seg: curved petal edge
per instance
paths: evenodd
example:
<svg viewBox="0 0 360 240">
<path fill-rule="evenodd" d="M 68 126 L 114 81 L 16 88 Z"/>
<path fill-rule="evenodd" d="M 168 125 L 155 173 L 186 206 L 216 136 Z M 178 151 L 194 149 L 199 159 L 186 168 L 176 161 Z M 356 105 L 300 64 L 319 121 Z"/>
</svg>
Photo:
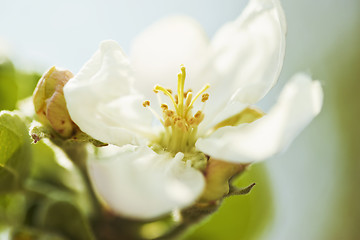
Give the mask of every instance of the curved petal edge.
<svg viewBox="0 0 360 240">
<path fill-rule="evenodd" d="M 323 92 L 319 81 L 312 81 L 310 76 L 301 73 L 294 76 L 284 88 L 276 104 L 267 115 L 249 124 L 243 124 L 233 127 L 222 127 L 206 138 L 199 139 L 196 144 L 196 147 L 205 153 L 215 158 L 233 162 L 251 162 L 263 160 L 286 149 L 293 140 L 316 115 L 318 115 L 321 109 L 323 100 Z"/>
<path fill-rule="evenodd" d="M 64 88 L 64 94 L 68 111 L 72 119 L 79 127 L 84 132 L 92 137 L 105 143 L 110 143 L 120 145 L 139 142 L 142 137 L 136 132 L 132 126 L 137 121 L 144 123 L 143 119 L 147 119 L 151 122 L 151 118 L 143 117 L 142 113 L 146 114 L 145 111 L 133 111 L 124 113 L 123 109 L 129 109 L 129 106 L 141 107 L 143 99 L 139 96 L 134 94 L 132 87 L 132 74 L 128 60 L 117 43 L 111 40 L 102 41 L 98 50 L 74 77 L 68 81 Z M 150 126 L 151 124 L 141 124 L 141 126 Z"/>
<path fill-rule="evenodd" d="M 205 186 L 205 181 L 201 172 L 189 166 L 182 161 L 184 155 L 179 153 L 173 157 L 167 154 L 158 154 L 146 146 L 138 147 L 131 145 L 127 145 L 118 149 L 117 153 L 102 159 L 90 159 L 88 167 L 89 172 L 93 184 L 97 192 L 112 211 L 119 215 L 135 219 L 151 219 L 159 217 L 170 212 L 175 209 L 182 208 L 190 205 L 196 201 L 201 195 Z"/>
</svg>

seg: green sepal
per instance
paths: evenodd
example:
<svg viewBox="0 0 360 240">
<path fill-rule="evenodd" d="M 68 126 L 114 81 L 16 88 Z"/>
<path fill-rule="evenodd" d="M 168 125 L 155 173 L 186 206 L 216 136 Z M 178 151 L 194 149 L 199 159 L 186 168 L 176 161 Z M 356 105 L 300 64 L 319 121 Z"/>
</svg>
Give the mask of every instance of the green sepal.
<svg viewBox="0 0 360 240">
<path fill-rule="evenodd" d="M 230 185 L 229 193 L 224 197 L 227 197 L 237 195 L 245 195 L 249 193 L 256 184 L 257 183 L 253 183 L 248 186 L 243 188 L 239 188 L 232 185 Z"/>
<path fill-rule="evenodd" d="M 70 145 L 76 143 L 90 143 L 97 147 L 107 146 L 108 144 L 97 140 L 93 138 L 85 133 L 81 131 L 77 131 L 76 134 L 69 138 L 65 139 L 63 138 L 59 135 L 50 127 L 42 125 L 39 123 L 35 121 L 33 121 L 30 128 L 30 134 L 33 140 L 33 143 L 37 143 L 39 141 L 44 138 L 47 138 L 51 140 L 56 144 L 60 146 L 66 145 Z"/>
</svg>

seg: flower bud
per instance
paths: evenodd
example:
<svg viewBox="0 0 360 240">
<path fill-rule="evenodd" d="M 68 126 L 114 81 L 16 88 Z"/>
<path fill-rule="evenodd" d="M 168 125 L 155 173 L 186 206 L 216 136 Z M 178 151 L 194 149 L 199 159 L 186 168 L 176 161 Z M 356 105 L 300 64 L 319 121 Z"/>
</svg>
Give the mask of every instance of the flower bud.
<svg viewBox="0 0 360 240">
<path fill-rule="evenodd" d="M 45 126 L 49 126 L 57 133 L 63 138 L 67 138 L 71 137 L 78 128 L 76 124 L 72 121 L 68 112 L 63 92 L 63 87 L 73 75 L 70 71 L 64 70 L 60 70 L 55 67 L 51 67 L 47 72 L 43 74 L 37 85 L 33 95 L 33 100 L 35 111 L 38 116 L 40 122 Z"/>
<path fill-rule="evenodd" d="M 229 194 L 230 187 L 230 183 L 231 179 L 239 174 L 247 168 L 248 164 L 244 164 L 227 162 L 219 160 L 212 158 L 210 158 L 207 166 L 205 171 L 206 183 L 206 187 L 200 200 L 202 202 L 208 202 L 220 200 L 224 197 Z"/>
</svg>

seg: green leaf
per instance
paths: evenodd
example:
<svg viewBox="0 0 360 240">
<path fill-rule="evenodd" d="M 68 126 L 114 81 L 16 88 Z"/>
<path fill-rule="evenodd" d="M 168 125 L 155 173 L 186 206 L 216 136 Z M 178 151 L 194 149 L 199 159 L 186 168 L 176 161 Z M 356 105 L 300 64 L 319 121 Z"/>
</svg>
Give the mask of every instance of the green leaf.
<svg viewBox="0 0 360 240">
<path fill-rule="evenodd" d="M 0 59 L 0 110 L 5 109 L 9 110 L 13 110 L 15 107 L 17 99 L 17 85 L 15 79 L 16 81 L 15 70 L 13 64 L 9 61 L 8 60 L 2 61 L 2 59 Z"/>
<path fill-rule="evenodd" d="M 9 224 L 15 226 L 19 225 L 23 222 L 25 218 L 26 202 L 25 196 L 21 193 L 16 193 L 6 194 L 0 195 L 0 224 L 3 223 Z"/>
<path fill-rule="evenodd" d="M 18 98 L 19 100 L 31 96 L 39 79 L 41 78 L 41 74 L 39 74 L 35 72 L 26 72 L 17 70 L 16 73 L 16 81 L 18 88 Z"/>
<path fill-rule="evenodd" d="M 71 202 L 67 201 L 60 201 L 50 200 L 45 203 L 42 212 L 40 222 L 41 227 L 61 234 L 72 240 L 91 240 L 95 239 L 87 220 L 75 206 Z"/>
<path fill-rule="evenodd" d="M 17 190 L 22 186 L 22 184 L 29 174 L 29 169 L 31 162 L 31 155 L 30 140 L 27 128 L 19 116 L 15 112 L 2 111 L 0 114 L 0 193 L 4 193 Z"/>
</svg>

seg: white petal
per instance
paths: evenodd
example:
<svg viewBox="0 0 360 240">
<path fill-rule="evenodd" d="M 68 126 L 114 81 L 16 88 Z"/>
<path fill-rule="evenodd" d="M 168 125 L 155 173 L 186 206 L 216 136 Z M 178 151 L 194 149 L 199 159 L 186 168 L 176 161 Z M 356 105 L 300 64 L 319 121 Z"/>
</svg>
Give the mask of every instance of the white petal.
<svg viewBox="0 0 360 240">
<path fill-rule="evenodd" d="M 73 121 L 79 126 L 81 130 L 94 138 L 104 142 L 121 145 L 129 143 L 139 142 L 141 138 L 138 133 L 147 131 L 143 128 L 151 126 L 151 116 L 142 106 L 143 96 L 133 94 L 131 86 L 132 78 L 128 60 L 117 43 L 113 41 L 103 41 L 99 49 L 82 68 L 79 73 L 66 84 L 64 88 L 64 94 L 66 101 L 68 110 Z"/>
<path fill-rule="evenodd" d="M 292 79 L 284 88 L 276 105 L 272 108 L 270 112 L 262 118 L 250 124 L 244 124 L 234 127 L 223 127 L 213 133 L 210 137 L 198 140 L 196 144 L 197 148 L 209 155 L 215 158 L 235 162 L 249 162 L 263 160 L 285 149 L 301 131 L 321 110 L 323 95 L 319 81 L 312 81 L 308 75 L 304 74 L 297 74 Z"/>
<path fill-rule="evenodd" d="M 285 50 L 285 44 L 286 24 L 284 14 L 281 6 L 278 0 L 251 0 L 238 19 L 223 26 L 216 34 L 211 44 L 212 57 L 208 64 L 208 68 L 203 71 L 203 75 L 208 79 L 214 80 L 210 89 L 210 97 L 207 112 L 212 120 L 217 113 L 218 119 L 222 120 L 230 114 L 222 115 L 221 111 L 229 104 L 235 105 L 244 104 L 254 104 L 264 96 L 273 86 L 276 82 L 280 73 L 282 67 Z M 237 109 L 231 114 L 237 114 Z"/>
<path fill-rule="evenodd" d="M 129 94 L 131 90 L 132 74 L 130 70 L 129 61 L 118 44 L 118 43 L 112 40 L 108 40 L 100 43 L 99 49 L 81 69 L 77 75 L 69 82 L 72 87 L 78 87 L 89 86 L 94 93 L 103 99 L 113 99 L 117 97 Z"/>
<path fill-rule="evenodd" d="M 177 208 L 182 208 L 191 205 L 201 194 L 205 186 L 205 182 L 202 173 L 186 165 L 182 160 L 183 154 L 179 153 L 173 158 L 166 154 L 159 155 L 147 147 L 136 147 L 131 145 L 127 145 L 118 149 L 120 150 L 117 154 L 105 159 L 94 159 L 89 161 L 89 172 L 94 186 L 98 193 L 109 207 L 116 213 L 126 217 L 138 219 L 152 219 L 168 213 Z"/>
<path fill-rule="evenodd" d="M 180 70 L 180 65 L 183 64 L 187 67 L 187 82 L 192 89 L 197 90 L 202 87 L 202 83 L 198 83 L 195 79 L 191 80 L 193 76 L 197 75 L 207 51 L 208 43 L 208 39 L 202 27 L 194 19 L 184 16 L 174 16 L 159 21 L 152 25 L 135 39 L 132 45 L 130 59 L 135 73 L 136 79 L 141 81 L 139 88 L 144 89 L 143 92 L 150 92 L 153 88 L 155 84 L 161 84 L 176 91 L 177 85 L 177 75 Z"/>
<path fill-rule="evenodd" d="M 218 74 L 225 79 L 227 87 L 237 90 L 235 97 L 238 101 L 253 104 L 263 97 L 276 82 L 282 67 L 285 50 L 285 37 L 286 31 L 284 14 L 278 0 L 251 0 L 240 16 L 237 20 L 222 27 L 215 36 L 212 42 L 212 48 L 216 56 L 214 59 L 214 66 Z"/>
</svg>

